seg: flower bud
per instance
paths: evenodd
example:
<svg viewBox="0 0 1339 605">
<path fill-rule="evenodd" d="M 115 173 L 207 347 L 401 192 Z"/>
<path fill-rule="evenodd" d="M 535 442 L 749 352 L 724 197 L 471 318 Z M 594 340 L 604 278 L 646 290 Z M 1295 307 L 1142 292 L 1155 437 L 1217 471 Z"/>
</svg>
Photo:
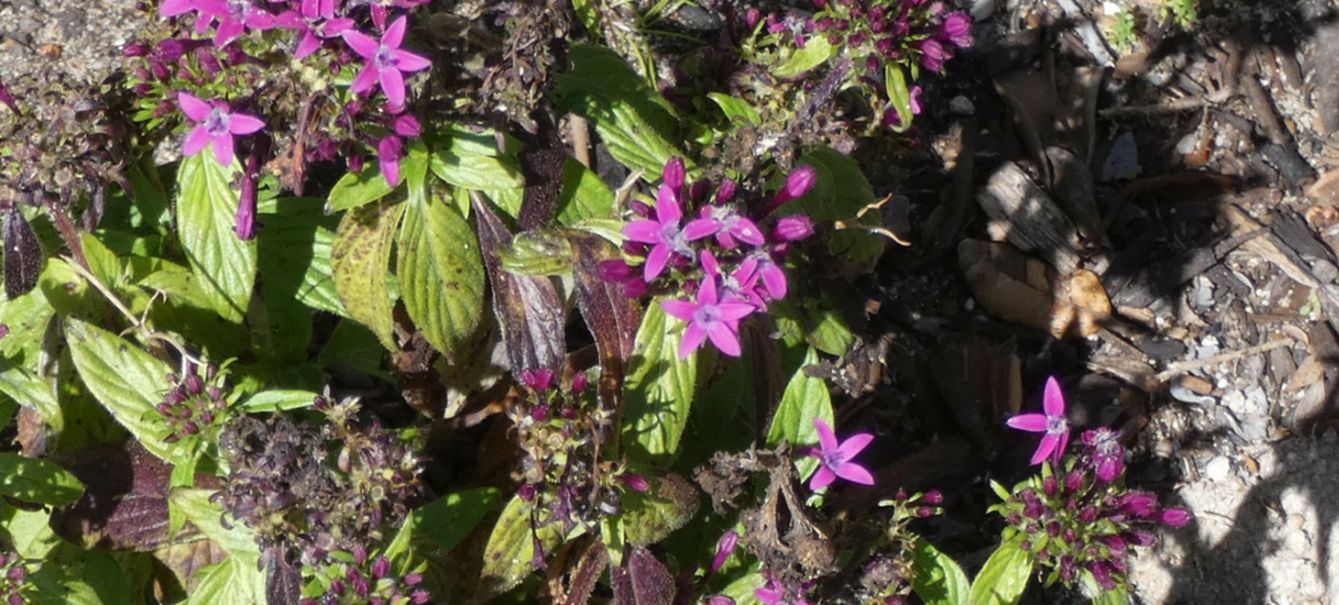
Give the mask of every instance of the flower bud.
<svg viewBox="0 0 1339 605">
<path fill-rule="evenodd" d="M 774 209 L 792 200 L 802 197 L 812 189 L 817 180 L 817 171 L 811 166 L 805 165 L 797 168 L 789 175 L 783 187 L 773 198 L 770 208 Z"/>
<path fill-rule="evenodd" d="M 127 58 L 136 57 L 145 57 L 150 51 L 149 47 L 143 43 L 135 42 L 137 43 L 130 43 L 122 48 L 122 56 Z"/>
<path fill-rule="evenodd" d="M 814 232 L 814 226 L 808 216 L 800 214 L 783 217 L 779 219 L 773 229 L 772 234 L 773 239 L 789 242 L 799 241 L 810 237 Z"/>
<path fill-rule="evenodd" d="M 1058 490 L 1058 480 L 1052 475 L 1047 475 L 1043 481 L 1043 491 L 1048 496 L 1054 496 Z"/>
<path fill-rule="evenodd" d="M 586 374 L 584 372 L 580 372 L 573 377 L 571 391 L 575 394 L 580 394 L 584 392 L 589 385 L 589 381 Z"/>
<path fill-rule="evenodd" d="M 401 136 L 408 138 L 416 138 L 420 136 L 422 130 L 419 122 L 414 115 L 405 113 L 396 117 L 393 123 L 393 128 L 395 132 Z"/>
<path fill-rule="evenodd" d="M 549 390 L 554 386 L 555 376 L 554 372 L 548 368 L 540 368 L 536 370 L 524 370 L 521 374 L 522 382 L 531 389 L 540 392 L 544 392 Z"/>
<path fill-rule="evenodd" d="M 761 11 L 755 7 L 750 7 L 746 13 L 745 22 L 748 29 L 752 30 L 756 28 L 762 17 Z"/>
<path fill-rule="evenodd" d="M 649 483 L 643 476 L 632 473 L 625 473 L 620 478 L 627 487 L 640 493 L 644 493 L 648 491 L 649 487 Z"/>
<path fill-rule="evenodd" d="M 1125 495 L 1120 499 L 1119 508 L 1122 513 L 1127 514 L 1140 519 L 1152 517 L 1157 511 L 1157 501 L 1156 496 L 1148 493 L 1134 492 Z"/>
<path fill-rule="evenodd" d="M 1095 521 L 1098 515 L 1096 507 L 1090 506 L 1086 506 L 1079 512 L 1078 517 L 1079 520 L 1085 523 L 1090 523 Z"/>
<path fill-rule="evenodd" d="M 718 188 L 715 199 L 716 204 L 725 204 L 730 202 L 736 194 L 737 186 L 735 182 L 725 177 Z"/>
<path fill-rule="evenodd" d="M 381 556 L 373 563 L 372 572 L 374 578 L 379 579 L 386 577 L 388 575 L 390 568 L 390 562 L 386 557 Z"/>
<path fill-rule="evenodd" d="M 662 179 L 663 184 L 673 190 L 677 193 L 683 186 L 685 182 L 686 174 L 685 166 L 682 158 L 674 157 L 667 162 L 663 170 Z"/>
<path fill-rule="evenodd" d="M 921 502 L 930 505 L 939 505 L 943 503 L 943 494 L 937 490 L 931 490 L 922 495 Z"/>
<path fill-rule="evenodd" d="M 1082 488 L 1084 480 L 1083 475 L 1077 468 L 1069 473 L 1066 479 L 1066 490 L 1071 493 L 1077 492 Z"/>
<path fill-rule="evenodd" d="M 734 530 L 727 530 L 718 542 L 715 554 L 711 565 L 709 569 L 709 575 L 717 573 L 721 569 L 737 546 L 739 536 Z"/>
<path fill-rule="evenodd" d="M 1187 510 L 1179 508 L 1167 508 L 1160 511 L 1159 516 L 1161 523 L 1170 527 L 1177 528 L 1183 527 L 1191 521 L 1192 516 Z"/>
</svg>

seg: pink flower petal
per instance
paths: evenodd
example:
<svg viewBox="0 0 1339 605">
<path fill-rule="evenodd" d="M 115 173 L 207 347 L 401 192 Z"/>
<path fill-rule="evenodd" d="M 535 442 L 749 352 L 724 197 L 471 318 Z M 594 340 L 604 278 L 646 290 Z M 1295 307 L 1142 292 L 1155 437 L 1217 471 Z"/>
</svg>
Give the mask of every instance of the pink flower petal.
<svg viewBox="0 0 1339 605">
<path fill-rule="evenodd" d="M 205 120 L 212 111 L 212 106 L 196 97 L 186 92 L 179 92 L 177 96 L 179 104 L 183 112 L 192 120 L 198 122 Z"/>
<path fill-rule="evenodd" d="M 275 16 L 262 10 L 252 10 L 246 17 L 244 21 L 246 27 L 257 30 L 266 30 L 274 28 L 277 22 Z"/>
<path fill-rule="evenodd" d="M 716 323 L 707 329 L 708 335 L 714 345 L 723 353 L 732 357 L 738 357 L 741 353 L 740 345 L 737 334 L 727 326 L 721 323 Z"/>
<path fill-rule="evenodd" d="M 715 305 L 719 302 L 717 286 L 714 279 L 709 279 L 701 281 L 697 296 L 697 300 L 699 304 L 711 305 Z"/>
<path fill-rule="evenodd" d="M 393 53 L 396 60 L 396 67 L 403 72 L 409 72 L 409 73 L 421 71 L 431 67 L 431 60 L 411 52 L 402 50 L 397 50 Z"/>
<path fill-rule="evenodd" d="M 679 358 L 685 359 L 692 355 L 702 344 L 707 336 L 705 330 L 699 325 L 691 322 L 685 330 L 679 349 Z"/>
<path fill-rule="evenodd" d="M 856 456 L 872 442 L 874 438 L 873 434 L 865 433 L 859 433 L 849 437 L 837 448 L 836 452 L 841 459 L 850 460 Z"/>
<path fill-rule="evenodd" d="M 406 16 L 402 15 L 390 24 L 382 36 L 381 40 L 381 44 L 388 48 L 399 48 L 402 44 L 405 33 L 407 20 Z"/>
<path fill-rule="evenodd" d="M 377 70 L 374 65 L 368 63 L 355 78 L 351 85 L 350 90 L 356 94 L 360 94 L 368 90 L 376 84 L 378 76 Z"/>
<path fill-rule="evenodd" d="M 723 226 L 719 221 L 712 219 L 699 218 L 688 222 L 683 231 L 684 237 L 690 241 L 695 241 L 712 235 L 718 232 Z"/>
<path fill-rule="evenodd" d="M 341 33 L 342 39 L 358 54 L 369 61 L 373 59 L 379 49 L 379 45 L 377 41 L 358 31 L 354 30 L 347 30 Z"/>
<path fill-rule="evenodd" d="M 265 122 L 256 117 L 244 114 L 230 114 L 228 121 L 228 129 L 232 134 L 239 135 L 244 135 L 256 132 L 264 128 Z"/>
<path fill-rule="evenodd" d="M 704 249 L 699 256 L 699 261 L 705 274 L 714 278 L 720 275 L 719 265 L 714 255 L 710 250 Z"/>
<path fill-rule="evenodd" d="M 761 277 L 767 292 L 770 297 L 775 300 L 784 298 L 787 292 L 787 283 L 784 272 L 778 267 L 772 264 L 770 264 L 761 271 Z"/>
<path fill-rule="evenodd" d="M 182 151 L 184 156 L 192 156 L 197 154 L 209 144 L 211 137 L 210 133 L 205 126 L 201 125 L 191 130 L 184 143 Z"/>
<path fill-rule="evenodd" d="M 818 434 L 821 450 L 825 452 L 832 452 L 837 450 L 839 444 L 835 434 L 827 422 L 820 418 L 815 418 L 813 423 Z"/>
<path fill-rule="evenodd" d="M 1058 443 L 1054 451 L 1054 460 L 1058 463 L 1066 451 L 1070 438 L 1070 432 L 1066 430 L 1058 435 Z"/>
<path fill-rule="evenodd" d="M 754 313 L 756 309 L 752 304 L 737 302 L 723 302 L 718 304 L 716 308 L 722 320 L 733 322 L 740 320 Z"/>
<path fill-rule="evenodd" d="M 295 50 L 295 58 L 302 59 L 310 55 L 320 48 L 321 41 L 312 31 L 306 31 Z"/>
<path fill-rule="evenodd" d="M 180 15 L 195 10 L 195 3 L 191 0 L 164 0 L 161 4 L 158 12 L 159 16 L 165 18 Z"/>
<path fill-rule="evenodd" d="M 642 219 L 630 222 L 625 226 L 623 231 L 625 236 L 632 241 L 651 244 L 662 243 L 661 227 L 659 223 L 655 221 Z"/>
<path fill-rule="evenodd" d="M 1045 387 L 1043 403 L 1043 408 L 1047 416 L 1057 417 L 1064 416 L 1065 410 L 1065 401 L 1060 387 L 1057 381 L 1054 377 L 1049 377 L 1046 383 Z"/>
<path fill-rule="evenodd" d="M 1047 420 L 1045 416 L 1041 414 L 1025 414 L 1012 417 L 1005 421 L 1009 427 L 1024 431 L 1035 432 L 1045 432 L 1047 427 Z"/>
<path fill-rule="evenodd" d="M 227 21 L 222 21 L 218 24 L 214 40 L 215 46 L 222 48 L 226 46 L 245 32 L 245 25 L 238 21 L 229 20 Z"/>
<path fill-rule="evenodd" d="M 872 475 L 862 466 L 855 463 L 847 462 L 836 466 L 833 470 L 837 476 L 857 484 L 868 485 L 874 485 L 875 481 Z"/>
<path fill-rule="evenodd" d="M 234 156 L 233 136 L 228 133 L 222 133 L 214 136 L 212 140 L 214 152 L 217 159 L 220 164 L 226 166 L 230 165 Z"/>
<path fill-rule="evenodd" d="M 1058 440 L 1058 436 L 1048 433 L 1043 436 L 1040 441 L 1038 447 L 1031 460 L 1031 464 L 1035 465 L 1039 464 L 1047 458 L 1056 448 Z"/>
<path fill-rule="evenodd" d="M 655 209 L 657 218 L 661 224 L 677 224 L 682 217 L 682 213 L 677 194 L 666 185 L 662 185 L 659 190 Z"/>
<path fill-rule="evenodd" d="M 683 300 L 665 300 L 660 303 L 665 312 L 671 316 L 687 322 L 692 320 L 694 314 L 699 306 L 695 303 Z"/>
<path fill-rule="evenodd" d="M 671 253 L 670 247 L 664 244 L 657 244 L 647 256 L 643 271 L 643 279 L 649 283 L 659 276 L 666 266 Z"/>
<path fill-rule="evenodd" d="M 393 106 L 399 106 L 403 105 L 405 98 L 405 88 L 403 76 L 399 70 L 393 67 L 388 67 L 379 70 L 379 80 L 381 87 L 387 98 L 389 104 Z"/>
<path fill-rule="evenodd" d="M 764 236 L 757 226 L 750 220 L 746 218 L 740 217 L 730 231 L 731 235 L 751 245 L 760 246 L 764 244 L 766 240 Z"/>
<path fill-rule="evenodd" d="M 825 466 L 821 466 L 814 474 L 810 480 L 809 487 L 811 491 L 816 491 L 829 485 L 836 479 L 836 474 Z"/>
</svg>

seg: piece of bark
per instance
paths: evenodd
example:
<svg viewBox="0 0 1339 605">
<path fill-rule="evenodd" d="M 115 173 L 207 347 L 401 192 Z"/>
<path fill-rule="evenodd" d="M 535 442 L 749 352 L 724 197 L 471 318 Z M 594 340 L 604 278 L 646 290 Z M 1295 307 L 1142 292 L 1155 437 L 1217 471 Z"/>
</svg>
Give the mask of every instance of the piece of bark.
<svg viewBox="0 0 1339 605">
<path fill-rule="evenodd" d="M 1328 136 L 1339 130 L 1339 72 L 1334 65 L 1334 57 L 1339 56 L 1339 22 L 1332 19 L 1316 19 L 1317 28 L 1312 39 L 1314 45 L 1310 54 L 1308 69 L 1313 90 L 1312 95 L 1323 129 L 1323 135 Z"/>
<path fill-rule="evenodd" d="M 1068 274 L 1078 268 L 1081 258 L 1077 250 L 1078 230 L 1074 223 L 1036 182 L 1015 162 L 1008 162 L 999 168 L 977 195 L 977 202 L 991 219 L 1008 225 L 1007 237 L 1012 244 L 1024 251 L 1034 251 L 1043 256 L 1059 273 Z"/>
<path fill-rule="evenodd" d="M 1093 176 L 1086 162 L 1073 152 L 1066 148 L 1058 146 L 1051 146 L 1046 149 L 1046 157 L 1051 166 L 1052 183 L 1049 190 L 1054 194 L 1056 201 L 1077 226 L 1078 233 L 1086 244 L 1098 246 L 1106 246 L 1107 240 L 1102 229 L 1102 218 L 1096 202 L 1093 187 Z"/>
</svg>

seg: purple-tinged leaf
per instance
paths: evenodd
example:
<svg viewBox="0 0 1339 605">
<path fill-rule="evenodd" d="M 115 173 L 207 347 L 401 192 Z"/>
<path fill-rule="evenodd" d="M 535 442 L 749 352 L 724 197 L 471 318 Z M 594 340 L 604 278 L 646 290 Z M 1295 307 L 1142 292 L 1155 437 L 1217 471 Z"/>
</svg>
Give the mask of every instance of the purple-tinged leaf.
<svg viewBox="0 0 1339 605">
<path fill-rule="evenodd" d="M 673 605 L 676 592 L 675 580 L 669 570 L 648 551 L 640 547 L 634 547 L 624 567 L 610 569 L 615 601 L 619 605 Z"/>
<path fill-rule="evenodd" d="M 620 285 L 601 278 L 598 271 L 600 261 L 617 257 L 617 250 L 608 242 L 594 235 L 580 232 L 571 232 L 569 236 L 574 256 L 575 292 L 578 306 L 594 338 L 603 367 L 608 368 L 616 360 L 621 368 L 630 360 L 634 349 L 637 331 L 641 323 L 643 311 L 637 301 L 626 296 L 621 290 Z"/>
<path fill-rule="evenodd" d="M 4 285 L 7 298 L 13 299 L 31 290 L 35 286 L 42 267 L 43 254 L 42 249 L 34 232 L 20 210 L 12 206 L 4 211 L 3 224 L 3 241 Z"/>
<path fill-rule="evenodd" d="M 302 580 L 299 568 L 290 563 L 281 553 L 276 553 L 272 548 L 265 556 L 266 588 L 267 605 L 296 605 L 300 602 L 301 596 Z"/>
<path fill-rule="evenodd" d="M 136 442 L 131 441 L 118 445 L 95 445 L 60 456 L 57 461 L 85 484 L 85 493 L 74 505 L 54 512 L 52 518 L 53 530 L 66 539 L 89 548 L 98 547 L 149 552 L 166 546 L 170 538 L 178 539 L 186 536 L 168 536 L 169 520 L 167 497 L 172 467 L 147 451 Z"/>
<path fill-rule="evenodd" d="M 194 592 L 202 575 L 197 573 L 201 569 L 221 562 L 228 557 L 228 553 L 214 542 L 206 539 L 201 539 L 185 543 L 172 544 L 154 552 L 154 557 L 172 572 L 189 595 Z"/>
<path fill-rule="evenodd" d="M 513 234 L 487 203 L 477 194 L 472 194 L 473 207 L 478 223 L 479 240 L 493 294 L 492 306 L 499 322 L 513 374 L 542 369 L 548 369 L 559 375 L 563 371 L 565 353 L 564 324 L 562 304 L 550 279 L 515 275 L 502 269 L 498 253 L 511 247 Z"/>
<path fill-rule="evenodd" d="M 590 598 L 599 579 L 609 565 L 608 553 L 604 543 L 598 540 L 594 540 L 583 550 L 572 574 L 564 605 L 586 605 Z"/>
</svg>

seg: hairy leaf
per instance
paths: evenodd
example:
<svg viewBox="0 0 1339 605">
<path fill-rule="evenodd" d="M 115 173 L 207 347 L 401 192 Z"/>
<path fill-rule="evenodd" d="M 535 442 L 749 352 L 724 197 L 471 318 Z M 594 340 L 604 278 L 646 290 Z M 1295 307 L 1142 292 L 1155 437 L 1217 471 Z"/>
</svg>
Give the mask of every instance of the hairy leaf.
<svg viewBox="0 0 1339 605">
<path fill-rule="evenodd" d="M 551 229 L 537 229 L 518 233 L 514 237 L 511 246 L 498 252 L 502 269 L 515 275 L 539 277 L 544 276 L 561 276 L 571 271 L 573 250 L 564 233 Z"/>
<path fill-rule="evenodd" d="M 75 367 L 88 389 L 104 408 L 150 452 L 166 461 L 173 461 L 180 448 L 163 440 L 170 431 L 154 407 L 171 387 L 168 380 L 174 369 L 120 337 L 77 319 L 69 318 L 66 323 L 65 333 Z"/>
<path fill-rule="evenodd" d="M 259 239 L 259 263 L 265 286 L 265 298 L 293 299 L 312 308 L 340 315 L 348 315 L 338 297 L 333 274 L 331 255 L 336 238 L 337 218 L 322 215 L 318 200 L 295 198 L 277 199 L 272 213 L 262 206 L 259 220 L 264 226 L 264 236 Z"/>
<path fill-rule="evenodd" d="M 493 294 L 493 308 L 499 322 L 513 373 L 546 368 L 558 375 L 562 372 L 566 350 L 562 304 L 552 283 L 548 279 L 516 275 L 502 269 L 498 253 L 512 244 L 513 236 L 508 228 L 486 203 L 476 199 L 473 209 L 478 222 L 479 238 Z"/>
<path fill-rule="evenodd" d="M 567 158 L 564 168 L 564 181 L 563 192 L 559 201 L 558 219 L 560 223 L 570 226 L 583 219 L 609 219 L 613 213 L 614 194 L 595 172 L 573 159 Z"/>
<path fill-rule="evenodd" d="M 41 246 L 31 226 L 18 208 L 13 206 L 3 211 L 3 242 L 4 286 L 7 299 L 13 299 L 32 290 L 35 286 L 42 267 L 43 253 Z"/>
<path fill-rule="evenodd" d="M 770 425 L 766 442 L 769 447 L 774 447 L 786 441 L 794 446 L 817 444 L 818 434 L 813 422 L 818 417 L 832 426 L 834 418 L 830 395 L 823 380 L 806 375 L 801 367 L 793 375 L 784 392 Z M 817 468 L 817 459 L 807 456 L 795 462 L 802 476 L 806 476 Z M 818 363 L 818 353 L 811 347 L 806 354 L 802 366 Z"/>
<path fill-rule="evenodd" d="M 430 157 L 429 167 L 438 178 L 454 186 L 479 191 L 490 191 L 519 188 L 525 184 L 515 157 L 482 154 L 478 148 L 466 145 L 452 145 L 445 148 L 435 150 Z"/>
<path fill-rule="evenodd" d="M 356 208 L 377 200 L 391 193 L 394 189 L 386 181 L 376 163 L 368 163 L 361 172 L 344 174 L 331 190 L 326 203 L 327 212 L 334 212 Z"/>
<path fill-rule="evenodd" d="M 388 281 L 388 270 L 393 238 L 407 204 L 400 203 L 388 207 L 364 206 L 348 212 L 339 225 L 336 242 L 332 251 L 332 262 L 337 291 L 341 301 L 351 317 L 372 329 L 384 347 L 390 350 L 397 350 L 393 331 L 394 323 L 392 315 L 393 302 Z"/>
<path fill-rule="evenodd" d="M 485 284 L 484 268 L 479 253 L 479 244 L 467 221 L 450 205 L 440 198 L 409 202 L 400 236 L 397 273 L 406 310 L 430 344 L 454 363 L 474 354 L 467 345 L 472 342 L 483 320 Z"/>
<path fill-rule="evenodd" d="M 257 271 L 256 242 L 239 240 L 234 229 L 240 193 L 231 186 L 237 168 L 226 168 L 218 164 L 211 154 L 198 154 L 182 160 L 178 176 L 177 226 L 179 236 L 191 268 L 219 314 L 231 322 L 240 323 L 249 305 Z"/>
<path fill-rule="evenodd" d="M 804 47 L 795 50 L 779 65 L 773 71 L 774 76 L 785 79 L 798 77 L 822 64 L 834 56 L 839 49 L 828 42 L 824 36 L 814 36 L 808 40 Z"/>
<path fill-rule="evenodd" d="M 518 496 L 513 496 L 494 525 L 485 547 L 477 600 L 483 601 L 513 588 L 535 569 L 535 561 L 544 559 L 548 552 L 561 541 L 557 524 L 552 524 L 532 530 L 531 524 L 530 505 Z M 536 540 L 543 551 L 536 552 Z"/>
<path fill-rule="evenodd" d="M 668 537 L 671 533 L 687 524 L 697 512 L 699 505 L 699 496 L 692 484 L 677 474 L 670 473 L 662 477 L 654 478 L 647 493 L 627 492 L 624 497 L 625 510 L 623 520 L 626 542 L 633 545 L 648 545 L 656 543 Z"/>
<path fill-rule="evenodd" d="M 972 582 L 968 602 L 974 605 L 1012 605 L 1018 602 L 1027 586 L 1033 567 L 1031 554 L 1021 548 L 1023 534 L 1017 534 L 1001 543 L 988 559 Z"/>
<path fill-rule="evenodd" d="M 312 391 L 275 389 L 263 391 L 252 396 L 245 400 L 242 405 L 249 412 L 275 412 L 306 408 L 311 406 L 318 395 Z"/>
<path fill-rule="evenodd" d="M 648 176 L 658 177 L 670 157 L 685 155 L 676 143 L 681 140 L 678 121 L 670 104 L 631 69 L 619 55 L 605 48 L 587 45 L 575 45 L 570 52 L 571 70 L 558 76 L 559 111 L 571 111 L 590 119 L 613 158 L 631 168 L 645 170 Z"/>
<path fill-rule="evenodd" d="M 257 568 L 256 558 L 235 555 L 214 566 L 201 570 L 201 578 L 195 590 L 189 596 L 186 605 L 255 605 L 266 602 L 266 579 L 264 573 Z"/>
<path fill-rule="evenodd" d="M 116 445 L 101 444 L 61 454 L 57 460 L 86 486 L 86 491 L 73 506 L 54 512 L 51 525 L 66 539 L 89 548 L 98 547 L 149 552 L 166 546 L 169 541 L 169 515 L 167 499 L 171 466 L 151 454 L 134 441 Z M 177 534 L 176 539 L 188 539 L 191 533 Z"/>
<path fill-rule="evenodd" d="M 676 592 L 674 578 L 667 568 L 648 551 L 641 547 L 634 547 L 624 566 L 611 568 L 611 582 L 617 605 L 673 605 Z"/>
<path fill-rule="evenodd" d="M 404 561 L 415 545 L 437 550 L 449 550 L 462 541 L 475 527 L 489 511 L 499 495 L 497 488 L 476 488 L 446 495 L 412 511 L 386 550 L 386 554 L 393 562 L 400 563 Z"/>
<path fill-rule="evenodd" d="M 912 586 L 916 593 L 928 605 L 966 605 L 970 586 L 967 576 L 953 559 L 940 551 L 923 538 L 915 539 L 912 554 Z"/>
<path fill-rule="evenodd" d="M 55 464 L 39 459 L 26 458 L 14 453 L 0 452 L 0 494 L 25 502 L 58 506 L 72 503 L 83 494 L 83 485 L 77 478 Z"/>
<path fill-rule="evenodd" d="M 635 352 L 630 362 L 625 392 L 627 402 L 623 426 L 623 440 L 629 456 L 667 466 L 677 454 L 678 446 L 694 402 L 698 354 L 681 360 L 678 353 L 680 321 L 670 318 L 656 300 L 649 305 L 637 334 Z"/>
</svg>

